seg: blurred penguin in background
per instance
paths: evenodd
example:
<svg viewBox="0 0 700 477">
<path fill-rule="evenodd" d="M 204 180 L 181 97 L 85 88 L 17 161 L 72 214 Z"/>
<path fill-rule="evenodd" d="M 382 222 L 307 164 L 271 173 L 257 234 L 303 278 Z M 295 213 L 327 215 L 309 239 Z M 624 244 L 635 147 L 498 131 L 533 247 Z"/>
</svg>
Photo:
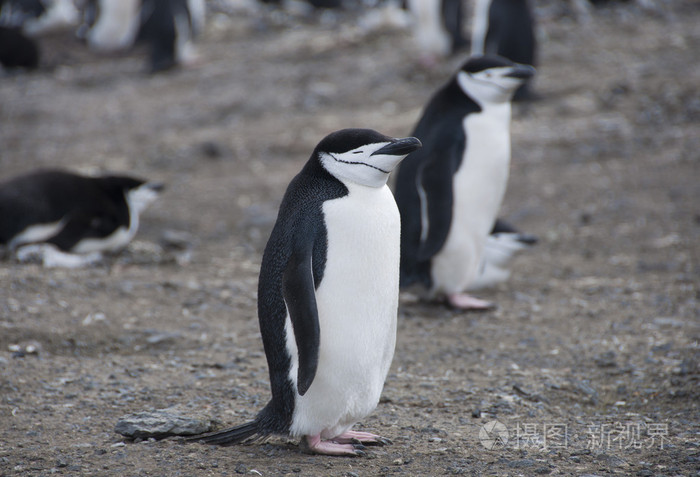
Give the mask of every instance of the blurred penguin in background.
<svg viewBox="0 0 700 477">
<path fill-rule="evenodd" d="M 178 65 L 188 65 L 194 63 L 196 56 L 193 41 L 195 36 L 203 30 L 205 19 L 205 7 L 204 0 L 87 0 L 84 9 L 84 22 L 78 30 L 78 36 L 86 39 L 90 48 L 96 51 L 112 52 L 126 50 L 138 42 L 146 43 L 149 49 L 149 68 L 152 73 L 168 70 Z"/>
<path fill-rule="evenodd" d="M 34 69 L 39 66 L 40 50 L 36 37 L 50 32 L 73 27 L 77 24 L 79 16 L 78 11 L 72 0 L 0 0 L 0 65 L 6 69 Z"/>
<path fill-rule="evenodd" d="M 406 288 L 415 284 L 427 291 L 426 299 L 444 301 L 453 308 L 468 310 L 485 310 L 493 308 L 494 304 L 469 295 L 466 291 L 476 280 L 481 272 L 488 238 L 493 229 L 507 186 L 511 157 L 510 132 L 512 95 L 520 85 L 534 75 L 535 69 L 494 55 L 470 57 L 443 87 L 439 89 L 428 102 L 412 134 L 422 142 L 423 147 L 409 155 L 398 168 L 395 189 L 395 198 L 401 214 L 401 287 Z"/>
<path fill-rule="evenodd" d="M 342 0 L 306 0 L 312 7 L 317 8 L 339 8 L 343 6 Z M 276 5 L 280 5 L 285 2 L 282 0 L 260 0 L 264 3 Z"/>
<path fill-rule="evenodd" d="M 468 286 L 466 290 L 473 291 L 495 286 L 509 279 L 511 273 L 510 266 L 515 256 L 521 251 L 532 248 L 538 242 L 538 238 L 534 235 L 520 232 L 507 222 L 502 219 L 497 219 L 485 243 L 483 255 L 477 276 Z"/>
<path fill-rule="evenodd" d="M 0 0 L 0 25 L 10 27 L 20 27 L 27 36 L 34 37 L 53 31 L 73 27 L 79 22 L 79 12 L 72 0 Z"/>
<path fill-rule="evenodd" d="M 469 42 L 463 35 L 463 7 L 462 0 L 407 0 L 407 6 L 414 19 L 414 36 L 421 55 L 420 59 L 421 63 L 427 66 L 432 66 L 440 59 L 446 57 L 467 46 Z"/>
<path fill-rule="evenodd" d="M 39 170 L 11 178 L 0 182 L 0 248 L 16 255 L 20 261 L 39 256 L 45 266 L 77 267 L 100 261 L 102 252 L 116 252 L 126 247 L 138 231 L 141 213 L 159 196 L 164 186 L 160 183 L 151 182 L 129 176 L 111 175 L 92 177 L 61 170 Z"/>
<path fill-rule="evenodd" d="M 531 8 L 528 0 L 476 0 L 473 15 L 471 49 L 472 55 L 482 55 L 487 54 L 496 55 L 507 58 L 516 63 L 535 66 L 536 62 L 536 42 L 534 21 Z M 531 81 L 527 81 L 517 90 L 513 98 L 514 101 L 531 99 Z"/>
<path fill-rule="evenodd" d="M 38 67 L 40 51 L 36 41 L 26 36 L 19 27 L 14 27 L 0 26 L 0 65 L 5 69 L 34 69 Z"/>
</svg>

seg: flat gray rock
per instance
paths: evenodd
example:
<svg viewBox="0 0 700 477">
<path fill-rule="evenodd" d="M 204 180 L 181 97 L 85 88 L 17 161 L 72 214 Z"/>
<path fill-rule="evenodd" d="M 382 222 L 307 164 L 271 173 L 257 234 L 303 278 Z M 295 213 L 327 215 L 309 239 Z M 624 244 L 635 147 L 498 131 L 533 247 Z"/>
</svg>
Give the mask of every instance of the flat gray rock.
<svg viewBox="0 0 700 477">
<path fill-rule="evenodd" d="M 140 412 L 121 417 L 115 427 L 115 432 L 133 439 L 139 438 L 143 439 L 152 438 L 159 439 L 172 436 L 186 436 L 199 434 L 207 432 L 212 429 L 212 421 L 207 417 L 186 415 L 176 408 L 167 408 L 158 410 Z"/>
</svg>

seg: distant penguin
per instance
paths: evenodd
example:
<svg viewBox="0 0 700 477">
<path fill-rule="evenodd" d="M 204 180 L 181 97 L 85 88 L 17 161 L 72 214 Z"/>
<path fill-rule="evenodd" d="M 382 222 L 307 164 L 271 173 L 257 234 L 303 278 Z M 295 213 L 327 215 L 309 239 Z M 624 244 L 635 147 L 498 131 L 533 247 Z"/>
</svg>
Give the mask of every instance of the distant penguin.
<svg viewBox="0 0 700 477">
<path fill-rule="evenodd" d="M 439 89 L 428 103 L 413 133 L 423 144 L 423 148 L 407 158 L 397 170 L 395 194 L 402 218 L 401 278 L 402 286 L 420 283 L 429 290 L 431 298 L 445 297 L 452 307 L 467 309 L 488 309 L 494 305 L 463 293 L 478 275 L 488 235 L 494 224 L 506 189 L 510 160 L 511 97 L 518 86 L 534 75 L 532 66 L 516 64 L 504 58 L 493 56 L 481 56 L 469 59 L 446 85 Z"/>
<path fill-rule="evenodd" d="M 177 65 L 191 63 L 196 57 L 193 44 L 194 37 L 202 31 L 204 26 L 205 5 L 203 0 L 88 0 L 85 8 L 83 25 L 78 29 L 78 36 L 85 38 L 90 48 L 96 51 L 112 52 L 128 49 L 137 42 L 143 42 L 149 46 L 149 64 L 151 72 L 164 71 Z"/>
<path fill-rule="evenodd" d="M 530 248 L 536 244 L 538 240 L 536 236 L 519 232 L 510 224 L 499 218 L 486 240 L 484 251 L 478 275 L 474 281 L 466 288 L 471 291 L 494 286 L 507 280 L 511 273 L 509 266 L 511 261 L 518 252 Z"/>
<path fill-rule="evenodd" d="M 0 0 L 0 25 L 11 27 L 21 27 L 23 32 L 31 38 L 48 32 L 75 26 L 79 19 L 79 12 L 72 0 Z"/>
<path fill-rule="evenodd" d="M 305 0 L 314 8 L 319 8 L 317 9 L 328 8 L 332 9 L 337 8 L 342 8 L 343 4 L 342 0 Z M 284 2 L 281 0 L 260 0 L 264 3 L 272 4 L 276 5 L 280 5 Z"/>
<path fill-rule="evenodd" d="M 114 251 L 124 248 L 134 237 L 139 227 L 139 215 L 157 196 L 164 186 L 125 176 L 88 177 L 61 170 L 41 170 L 0 182 L 0 244 L 13 252 L 22 247 L 31 244 L 49 244 L 61 251 L 75 254 Z"/>
<path fill-rule="evenodd" d="M 476 0 L 473 16 L 471 50 L 472 55 L 479 55 L 486 54 L 502 56 L 514 62 L 534 66 L 536 62 L 536 40 L 533 14 L 528 0 Z M 530 95 L 529 86 L 526 81 L 517 91 L 514 96 L 514 100 L 527 99 Z"/>
<path fill-rule="evenodd" d="M 421 53 L 421 61 L 429 66 L 438 59 L 449 55 L 468 45 L 468 41 L 463 37 L 463 9 L 462 0 L 407 0 L 408 9 L 414 19 L 414 35 L 418 48 Z"/>
<path fill-rule="evenodd" d="M 396 333 L 399 281 L 400 216 L 393 197 L 386 183 L 390 173 L 405 156 L 421 146 L 416 138 L 393 139 L 369 129 L 345 129 L 330 134 L 319 143 L 301 172 L 291 181 L 280 206 L 278 217 L 263 255 L 258 287 L 258 312 L 262 337 L 269 368 L 272 399 L 252 422 L 220 432 L 194 438 L 210 444 L 228 445 L 276 434 L 303 437 L 302 444 L 311 452 L 333 455 L 362 455 L 363 444 L 384 444 L 387 440 L 371 433 L 351 431 L 353 425 L 370 414 L 376 407 L 393 357 Z"/>
<path fill-rule="evenodd" d="M 19 27 L 10 27 L 0 26 L 0 64 L 3 68 L 12 69 L 16 68 L 33 69 L 37 68 L 39 64 L 39 58 L 40 52 L 39 47 L 35 41 L 25 35 Z"/>
</svg>

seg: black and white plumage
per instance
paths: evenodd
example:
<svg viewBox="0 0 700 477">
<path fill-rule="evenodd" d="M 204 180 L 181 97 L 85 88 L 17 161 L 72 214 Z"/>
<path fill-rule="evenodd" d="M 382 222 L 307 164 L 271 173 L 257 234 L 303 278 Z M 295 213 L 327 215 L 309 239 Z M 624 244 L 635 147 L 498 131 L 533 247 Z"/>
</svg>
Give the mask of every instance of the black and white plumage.
<svg viewBox="0 0 700 477">
<path fill-rule="evenodd" d="M 19 68 L 34 69 L 39 66 L 41 49 L 35 37 L 51 31 L 74 26 L 78 20 L 78 11 L 72 0 L 0 0 L 0 66 L 9 69 Z"/>
<path fill-rule="evenodd" d="M 340 8 L 344 5 L 342 0 L 305 0 L 314 8 L 319 8 L 317 9 L 328 8 L 332 9 L 335 8 Z M 260 0 L 264 3 L 279 5 L 283 3 L 282 0 Z"/>
<path fill-rule="evenodd" d="M 538 238 L 533 235 L 520 232 L 507 222 L 502 219 L 498 219 L 486 240 L 479 272 L 475 280 L 469 284 L 468 290 L 472 291 L 494 286 L 507 280 L 510 276 L 510 263 L 518 252 L 531 248 L 538 242 Z"/>
<path fill-rule="evenodd" d="M 203 30 L 205 18 L 205 5 L 203 0 L 88 0 L 84 10 L 84 22 L 78 30 L 78 35 L 85 38 L 90 48 L 96 51 L 112 52 L 126 50 L 139 41 L 148 45 L 150 71 L 155 72 L 166 70 L 175 66 L 193 62 L 196 56 L 193 43 L 194 37 Z"/>
<path fill-rule="evenodd" d="M 41 250 L 52 250 L 72 254 L 86 254 L 121 250 L 132 240 L 138 230 L 140 213 L 158 196 L 163 184 L 149 182 L 126 176 L 89 177 L 61 170 L 41 170 L 12 178 L 0 183 L 0 244 L 13 253 L 27 246 L 40 244 L 49 246 Z"/>
<path fill-rule="evenodd" d="M 34 69 L 39 66 L 40 50 L 36 41 L 24 34 L 21 28 L 17 27 L 8 27 L 0 25 L 0 66 L 9 69 L 19 68 L 28 69 Z"/>
<path fill-rule="evenodd" d="M 421 61 L 429 65 L 438 59 L 454 53 L 468 45 L 468 41 L 463 34 L 463 0 L 407 0 L 407 6 L 414 20 L 414 35 L 418 48 L 421 53 Z"/>
<path fill-rule="evenodd" d="M 416 138 L 394 139 L 368 129 L 345 129 L 329 135 L 320 142 L 302 170 L 291 182 L 282 201 L 278 217 L 264 252 L 259 279 L 258 308 L 260 327 L 269 368 L 272 399 L 251 423 L 195 439 L 208 443 L 226 445 L 275 434 L 303 437 L 303 442 L 311 452 L 335 455 L 357 455 L 363 453 L 354 443 L 382 444 L 385 440 L 373 434 L 351 431 L 353 424 L 371 413 L 377 405 L 394 352 L 398 301 L 400 217 L 395 202 L 386 182 L 391 171 L 408 154 L 421 146 Z"/>
<path fill-rule="evenodd" d="M 0 0 L 0 25 L 21 28 L 26 35 L 33 37 L 55 30 L 63 29 L 75 26 L 79 19 L 79 13 L 73 0 Z"/>
<path fill-rule="evenodd" d="M 534 18 L 529 0 L 477 0 L 474 9 L 472 27 L 471 53 L 476 56 L 486 54 L 502 56 L 514 62 L 533 66 L 536 65 L 537 44 Z M 516 92 L 514 96 L 515 100 L 526 99 L 530 96 L 529 82 L 525 82 Z"/>
<path fill-rule="evenodd" d="M 469 59 L 446 85 L 439 89 L 428 103 L 413 133 L 423 144 L 423 148 L 404 160 L 397 172 L 395 195 L 402 217 L 401 278 L 402 287 L 417 283 L 428 289 L 431 297 L 445 296 L 451 305 L 460 308 L 489 308 L 492 304 L 467 296 L 464 292 L 477 277 L 487 237 L 494 224 L 506 189 L 510 160 L 510 134 L 511 98 L 516 88 L 535 73 L 531 66 L 516 64 L 504 58 L 493 56 L 482 56 Z"/>
</svg>

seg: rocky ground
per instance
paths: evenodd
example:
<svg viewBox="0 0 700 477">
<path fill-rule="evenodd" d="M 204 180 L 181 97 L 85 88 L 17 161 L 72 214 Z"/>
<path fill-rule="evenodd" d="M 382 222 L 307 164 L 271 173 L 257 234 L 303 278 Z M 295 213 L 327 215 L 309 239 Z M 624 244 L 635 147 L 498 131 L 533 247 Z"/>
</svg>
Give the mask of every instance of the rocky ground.
<svg viewBox="0 0 700 477">
<path fill-rule="evenodd" d="M 407 475 L 698 475 L 700 468 L 699 356 L 700 196 L 700 64 L 700 13 L 694 0 L 658 1 L 659 12 L 623 4 L 574 18 L 557 2 L 542 2 L 537 9 L 541 46 L 537 101 L 514 108 L 512 178 L 501 214 L 523 230 L 540 236 L 540 244 L 517 261 L 510 282 L 480 295 L 498 302 L 498 310 L 481 314 L 458 313 L 402 295 L 396 355 L 379 406 L 358 428 L 388 436 L 394 445 L 373 449 L 365 459 L 303 455 L 295 442 L 276 438 L 264 444 L 221 448 L 185 443 L 178 439 L 128 441 L 113 429 L 125 414 L 174 407 L 182 414 L 213 419 L 221 426 L 249 420 L 270 396 L 255 308 L 258 266 L 283 190 L 323 135 L 345 126 L 371 127 L 394 136 L 407 136 L 428 97 L 464 58 L 455 58 L 427 72 L 417 64 L 409 32 L 400 29 L 362 30 L 353 14 L 308 18 L 245 14 L 211 16 L 198 67 L 150 77 L 144 74 L 142 53 L 97 58 L 65 34 L 45 38 L 43 66 L 37 73 L 0 76 L 0 162 L 2 178 L 47 165 L 87 171 L 126 172 L 167 183 L 167 191 L 145 214 L 139 235 L 126 251 L 96 266 L 78 270 L 48 269 L 6 258 L 0 269 L 0 475 L 298 475 L 322 476 Z"/>
</svg>

